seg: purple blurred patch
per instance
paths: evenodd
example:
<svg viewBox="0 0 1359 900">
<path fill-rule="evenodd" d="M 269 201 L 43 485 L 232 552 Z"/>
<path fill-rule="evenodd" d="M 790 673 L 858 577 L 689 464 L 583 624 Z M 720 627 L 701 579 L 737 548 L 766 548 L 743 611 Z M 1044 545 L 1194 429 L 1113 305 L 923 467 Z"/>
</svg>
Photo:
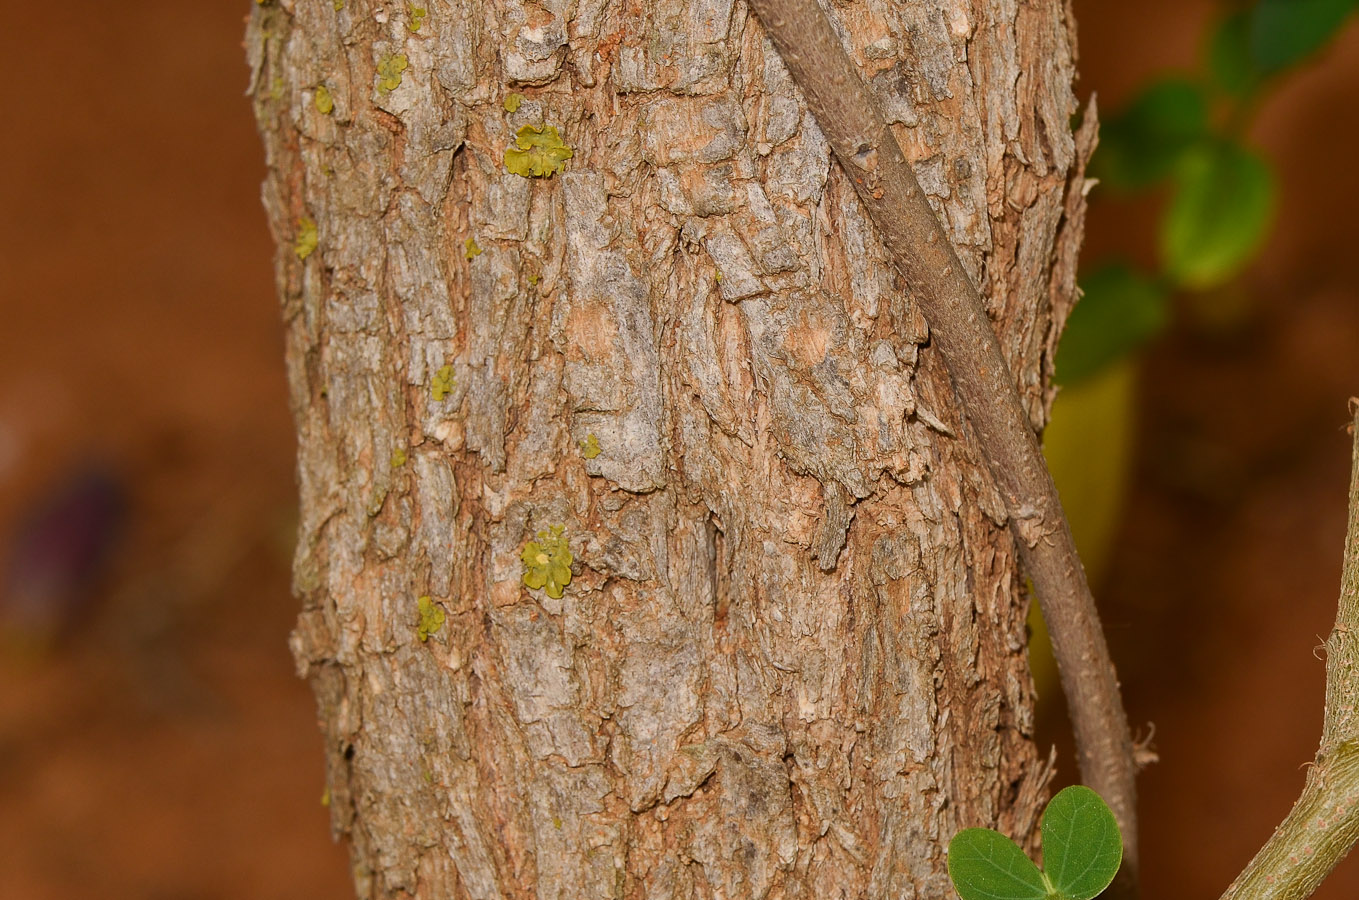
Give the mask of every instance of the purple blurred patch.
<svg viewBox="0 0 1359 900">
<path fill-rule="evenodd" d="M 7 554 L 3 589 L 0 593 L 0 624 L 26 637 L 41 640 L 53 638 L 89 610 L 93 586 L 105 568 L 125 522 L 128 504 L 124 483 L 110 470 L 101 466 L 90 466 L 67 474 L 22 515 Z"/>
</svg>

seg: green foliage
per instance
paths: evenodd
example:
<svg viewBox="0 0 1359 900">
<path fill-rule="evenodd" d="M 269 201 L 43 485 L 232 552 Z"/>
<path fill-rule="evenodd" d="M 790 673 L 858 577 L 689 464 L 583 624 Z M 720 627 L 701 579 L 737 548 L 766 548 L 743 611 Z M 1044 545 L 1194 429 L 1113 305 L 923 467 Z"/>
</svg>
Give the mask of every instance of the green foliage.
<svg viewBox="0 0 1359 900">
<path fill-rule="evenodd" d="M 545 588 L 547 596 L 556 599 L 562 598 L 564 587 L 569 585 L 572 576 L 571 569 L 573 558 L 564 534 L 564 526 L 556 525 L 545 531 L 538 532 L 538 540 L 528 542 L 521 554 L 521 560 L 525 568 L 523 582 L 526 587 L 533 589 Z"/>
<path fill-rule="evenodd" d="M 1087 298 L 1077 305 L 1060 346 L 1057 375 L 1066 384 L 1088 377 L 1130 353 L 1165 326 L 1168 292 L 1211 292 L 1239 276 L 1267 238 L 1275 207 L 1276 179 L 1269 163 L 1242 140 L 1263 89 L 1278 82 L 1276 76 L 1319 51 L 1359 7 L 1359 0 L 1255 0 L 1230 7 L 1208 34 L 1199 72 L 1160 76 L 1138 92 L 1124 108 L 1107 116 L 1090 170 L 1101 182 L 1125 193 L 1167 187 L 1169 198 L 1158 227 L 1159 272 L 1146 276 L 1107 267 L 1081 279 Z"/>
<path fill-rule="evenodd" d="M 1107 366 L 1130 353 L 1162 330 L 1168 318 L 1168 298 L 1165 291 L 1149 277 L 1121 263 L 1106 264 L 1081 280 L 1083 296 L 1069 316 L 1059 346 L 1055 364 L 1056 381 L 1064 385 L 1075 384 L 1100 372 Z"/>
<path fill-rule="evenodd" d="M 1116 820 L 1097 793 L 1087 787 L 1073 786 L 1060 791 L 1047 806 L 1040 827 L 1045 866 L 1041 871 L 1010 839 L 991 829 L 969 828 L 957 833 L 948 848 L 948 871 L 961 900 L 1091 900 L 1110 885 L 1122 861 L 1122 843 Z"/>
<path fill-rule="evenodd" d="M 572 149 L 563 142 L 555 126 L 538 127 L 526 124 L 517 132 L 515 145 L 505 150 L 504 161 L 507 171 L 526 177 L 549 177 L 564 170 L 566 161 L 574 155 Z"/>
<path fill-rule="evenodd" d="M 1176 192 L 1160 226 L 1160 251 L 1167 275 L 1178 285 L 1197 291 L 1219 286 L 1238 274 L 1266 237 L 1274 207 L 1275 181 L 1269 165 L 1256 153 L 1231 141 L 1220 141 L 1197 149 L 1183 161 L 1176 174 Z"/>
<path fill-rule="evenodd" d="M 393 91 L 401 85 L 403 74 L 409 66 L 408 58 L 403 54 L 385 55 L 379 62 L 377 71 L 378 77 L 378 91 L 385 94 Z"/>
<path fill-rule="evenodd" d="M 1208 64 L 1215 83 L 1228 93 L 1244 99 L 1256 92 L 1269 77 L 1301 62 L 1324 47 L 1337 33 L 1357 6 L 1356 0 L 1258 0 L 1254 4 L 1227 14 L 1215 31 L 1208 48 Z"/>
<path fill-rule="evenodd" d="M 1043 900 L 1049 893 L 1046 880 L 1040 870 L 1013 841 L 996 831 L 984 828 L 969 828 L 960 832 L 951 840 L 948 851 L 948 871 L 961 900 Z"/>
<path fill-rule="evenodd" d="M 437 402 L 443 401 L 447 395 L 453 391 L 456 383 L 452 365 L 444 365 L 437 372 L 431 382 L 431 398 Z"/>
<path fill-rule="evenodd" d="M 1071 900 L 1090 900 L 1107 888 L 1117 873 L 1122 860 L 1122 840 L 1115 817 L 1098 793 L 1087 787 L 1076 785 L 1062 790 L 1049 803 L 1041 821 L 1041 839 L 1045 872 L 1057 896 Z"/>
<path fill-rule="evenodd" d="M 430 635 L 437 633 L 443 626 L 446 620 L 446 614 L 440 605 L 433 602 L 429 596 L 421 596 L 418 600 L 419 621 L 417 627 L 417 637 L 422 642 L 426 642 Z"/>
<path fill-rule="evenodd" d="M 1249 46 L 1252 59 L 1264 75 L 1272 74 L 1297 63 L 1318 50 L 1331 39 L 1355 9 L 1355 0 L 1258 0 L 1250 12 Z"/>
<path fill-rule="evenodd" d="M 1122 111 L 1112 116 L 1101 127 L 1100 148 L 1092 163 L 1093 173 L 1111 186 L 1127 190 L 1145 187 L 1169 174 L 1185 152 L 1208 134 L 1208 101 L 1202 88 L 1194 82 L 1180 77 L 1166 77 L 1149 85 Z"/>
</svg>

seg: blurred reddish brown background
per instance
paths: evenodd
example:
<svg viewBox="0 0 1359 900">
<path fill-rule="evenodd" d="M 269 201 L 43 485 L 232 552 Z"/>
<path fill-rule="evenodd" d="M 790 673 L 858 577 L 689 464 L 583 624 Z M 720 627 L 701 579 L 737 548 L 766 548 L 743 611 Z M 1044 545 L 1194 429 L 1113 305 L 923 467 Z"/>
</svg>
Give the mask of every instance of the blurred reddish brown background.
<svg viewBox="0 0 1359 900">
<path fill-rule="evenodd" d="M 1096 590 L 1135 730 L 1153 722 L 1160 760 L 1140 778 L 1145 896 L 1169 900 L 1217 897 L 1267 838 L 1295 800 L 1320 737 L 1324 674 L 1319 648 L 1334 622 L 1339 586 L 1351 444 L 1345 432 L 1346 398 L 1359 393 L 1359 286 L 1350 223 L 1359 195 L 1354 147 L 1359 136 L 1359 19 L 1353 18 L 1334 45 L 1270 92 L 1250 135 L 1273 161 L 1280 181 L 1279 212 L 1265 251 L 1234 289 L 1255 312 L 1230 325 L 1194 325 L 1187 315 L 1148 356 L 1142 393 L 1137 477 L 1112 563 Z M 1077 3 L 1082 96 L 1094 90 L 1104 108 L 1115 108 L 1155 71 L 1192 66 L 1218 5 L 1210 2 Z M 1084 256 L 1088 261 L 1117 250 L 1150 264 L 1153 248 L 1152 203 L 1133 209 L 1096 199 Z M 1328 900 L 1359 897 L 1359 860 L 1349 859 L 1314 896 Z"/>
<path fill-rule="evenodd" d="M 127 514 L 108 565 L 50 653 L 0 656 L 0 898 L 291 898 L 351 895 L 346 853 L 329 840 L 320 739 L 308 690 L 294 675 L 285 642 L 296 610 L 287 585 L 293 512 L 292 451 L 270 242 L 257 199 L 263 164 L 247 100 L 241 38 L 247 1 L 30 4 L 1 0 L 0 54 L 12 74 L 0 198 L 0 549 L 15 541 L 20 511 L 92 464 L 112 473 L 127 495 Z M 1350 211 L 1358 202 L 1359 24 L 1352 24 L 1333 48 L 1272 95 L 1253 134 L 1282 172 L 1282 209 L 1267 250 L 1240 287 L 1257 311 L 1224 329 L 1182 322 L 1150 354 L 1143 392 L 1137 484 L 1100 597 L 1134 723 L 1154 722 L 1162 761 L 1143 775 L 1145 894 L 1163 900 L 1217 896 L 1289 808 L 1319 737 L 1323 666 L 1312 653 L 1331 626 L 1338 585 L 1349 450 L 1344 399 L 1359 392 L 1359 278 L 1354 273 Z M 1215 4 L 1202 0 L 1116 4 L 1079 0 L 1081 93 L 1114 107 L 1157 70 L 1191 64 Z M 1154 206 L 1118 207 L 1096 200 L 1086 258 L 1117 250 L 1148 259 Z M 1317 896 L 1337 900 L 1359 894 L 1359 863 L 1347 862 Z"/>
</svg>

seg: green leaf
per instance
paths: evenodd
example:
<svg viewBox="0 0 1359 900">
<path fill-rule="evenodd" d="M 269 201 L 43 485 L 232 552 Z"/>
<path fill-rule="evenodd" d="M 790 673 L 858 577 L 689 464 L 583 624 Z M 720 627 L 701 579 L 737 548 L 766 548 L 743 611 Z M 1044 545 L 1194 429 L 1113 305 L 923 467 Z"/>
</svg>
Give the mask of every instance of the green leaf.
<svg viewBox="0 0 1359 900">
<path fill-rule="evenodd" d="M 1043 814 L 1041 830 L 1045 874 L 1057 893 L 1068 900 L 1090 900 L 1102 892 L 1112 881 L 1120 866 L 1122 858 L 1122 841 L 1116 820 L 1108 807 L 1096 792 L 1084 786 L 1072 786 L 1061 791 L 1052 800 Z"/>
<path fill-rule="evenodd" d="M 1127 356 L 1164 328 L 1168 317 L 1167 293 L 1151 279 L 1125 265 L 1116 263 L 1106 265 L 1080 280 L 1083 295 L 1068 319 L 1059 344 L 1055 365 L 1057 381 L 1064 385 L 1073 385 L 1099 373 L 1111 364 Z"/>
<path fill-rule="evenodd" d="M 1258 69 L 1250 48 L 1250 31 L 1251 17 L 1249 12 L 1241 10 L 1228 15 L 1213 32 L 1208 48 L 1208 66 L 1215 83 L 1227 93 L 1237 97 L 1248 97 L 1258 86 L 1264 74 Z"/>
<path fill-rule="evenodd" d="M 959 832 L 950 842 L 947 860 L 949 874 L 962 900 L 1044 900 L 1049 894 L 1048 886 L 1038 868 L 1012 840 L 993 830 L 982 828 L 970 828 Z"/>
<path fill-rule="evenodd" d="M 1255 252 L 1267 234 L 1274 207 L 1275 187 L 1273 174 L 1267 162 L 1257 154 L 1237 144 L 1221 141 L 1205 146 L 1186 156 L 1176 173 L 1177 191 L 1160 225 L 1160 249 L 1165 270 L 1179 286 L 1203 291 L 1229 281 Z"/>
<path fill-rule="evenodd" d="M 1250 36 L 1251 54 L 1259 68 L 1266 73 L 1273 73 L 1296 63 L 1318 50 L 1336 33 L 1356 6 L 1355 0 L 1260 0 L 1251 11 Z"/>
<path fill-rule="evenodd" d="M 1092 174 L 1116 188 L 1130 189 L 1142 187 L 1168 175 L 1185 152 L 1208 134 L 1208 105 L 1202 86 L 1183 78 L 1169 77 L 1151 84 L 1122 110 L 1102 125 L 1099 145 L 1092 163 Z"/>
</svg>

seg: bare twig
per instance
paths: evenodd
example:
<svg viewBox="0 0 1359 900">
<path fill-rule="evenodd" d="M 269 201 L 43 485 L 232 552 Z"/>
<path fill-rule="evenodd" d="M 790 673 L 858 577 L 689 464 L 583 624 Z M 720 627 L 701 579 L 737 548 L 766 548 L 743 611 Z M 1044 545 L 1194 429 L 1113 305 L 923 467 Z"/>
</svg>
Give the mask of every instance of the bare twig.
<svg viewBox="0 0 1359 900">
<path fill-rule="evenodd" d="M 1327 675 L 1323 731 L 1314 765 L 1309 768 L 1304 788 L 1292 810 L 1242 873 L 1222 896 L 1222 900 L 1302 900 L 1310 895 L 1359 838 L 1359 714 L 1355 714 L 1359 698 L 1359 397 L 1350 400 L 1355 435 L 1343 571 L 1336 623 L 1326 644 Z"/>
<path fill-rule="evenodd" d="M 1083 780 L 1109 802 L 1123 831 L 1128 874 L 1135 872 L 1137 852 L 1133 747 L 1115 673 L 1100 626 L 1096 609 L 1053 483 L 984 307 L 880 112 L 816 0 L 750 0 L 753 7 L 791 73 L 923 311 L 1005 503 L 1025 567 L 1034 586 L 1049 628 L 1074 729 Z"/>
</svg>

